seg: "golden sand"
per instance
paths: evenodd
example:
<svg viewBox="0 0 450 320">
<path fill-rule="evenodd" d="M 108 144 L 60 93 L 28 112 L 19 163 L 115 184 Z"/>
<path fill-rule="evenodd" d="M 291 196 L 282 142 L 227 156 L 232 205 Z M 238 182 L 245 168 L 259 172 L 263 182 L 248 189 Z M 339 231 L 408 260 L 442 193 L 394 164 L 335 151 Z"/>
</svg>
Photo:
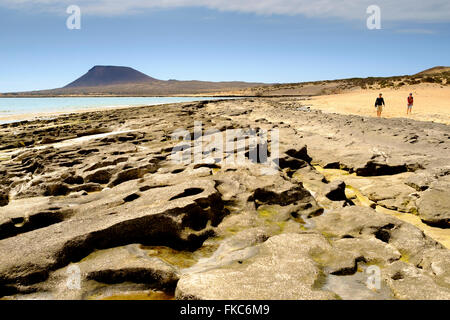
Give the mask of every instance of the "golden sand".
<svg viewBox="0 0 450 320">
<path fill-rule="evenodd" d="M 309 102 L 313 108 L 319 109 L 328 112 L 346 114 L 354 114 L 364 116 L 372 116 L 376 117 L 376 110 L 374 107 L 375 100 L 380 92 L 382 93 L 386 103 L 382 116 L 387 118 L 404 117 L 408 117 L 415 120 L 424 121 L 432 121 L 441 123 L 450 124 L 450 86 L 443 86 L 432 84 L 421 84 L 413 86 L 397 89 L 389 89 L 367 90 L 360 89 L 340 94 L 329 95 L 314 97 Z M 407 104 L 406 100 L 410 92 L 414 95 L 414 106 L 412 111 L 412 115 L 406 115 Z"/>
</svg>

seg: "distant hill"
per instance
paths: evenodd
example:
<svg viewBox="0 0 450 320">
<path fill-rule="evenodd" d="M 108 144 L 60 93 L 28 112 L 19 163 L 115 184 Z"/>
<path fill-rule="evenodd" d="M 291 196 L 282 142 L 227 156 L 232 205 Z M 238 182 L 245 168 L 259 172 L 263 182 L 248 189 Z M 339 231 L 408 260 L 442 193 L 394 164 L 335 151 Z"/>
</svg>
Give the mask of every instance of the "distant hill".
<svg viewBox="0 0 450 320">
<path fill-rule="evenodd" d="M 262 83 L 251 83 L 235 81 L 229 82 L 212 82 L 192 80 L 193 81 L 163 80 L 155 79 L 130 67 L 112 66 L 93 66 L 87 73 L 64 87 L 55 89 L 24 92 L 0 94 L 3 96 L 16 96 L 20 97 L 39 96 L 95 96 L 99 95 L 116 96 L 155 96 L 208 94 L 218 92 L 238 90 L 246 89 L 258 86 L 258 87 L 266 85 Z"/>
<path fill-rule="evenodd" d="M 376 89 L 391 88 L 395 89 L 427 83 L 433 85 L 446 86 L 450 85 L 450 67 L 440 66 L 428 69 L 414 75 L 408 75 L 385 77 L 354 78 L 295 83 L 267 84 L 261 83 L 233 82 L 220 82 L 165 80 L 156 79 L 129 67 L 105 66 L 95 66 L 84 75 L 66 86 L 58 89 L 13 93 L 0 94 L 4 97 L 65 96 L 158 96 L 191 95 L 242 96 L 311 96 L 341 93 L 357 89 Z"/>
<path fill-rule="evenodd" d="M 442 66 L 437 66 L 423 71 L 416 74 L 417 75 L 429 75 L 442 73 L 446 72 L 450 72 L 450 67 Z"/>
<path fill-rule="evenodd" d="M 322 95 L 337 94 L 360 89 L 371 89 L 376 90 L 385 88 L 396 89 L 404 88 L 418 85 L 427 84 L 441 87 L 450 85 L 450 67 L 439 66 L 426 70 L 414 75 L 405 75 L 385 77 L 352 78 L 342 79 L 317 81 L 309 82 L 276 84 L 250 88 L 224 94 L 247 96 L 315 96 Z"/>
<path fill-rule="evenodd" d="M 157 80 L 149 76 L 134 69 L 129 67 L 111 66 L 93 66 L 86 74 L 64 87 L 65 88 L 92 87 L 98 87 L 102 86 L 122 84 L 139 83 L 146 83 L 152 82 Z"/>
</svg>

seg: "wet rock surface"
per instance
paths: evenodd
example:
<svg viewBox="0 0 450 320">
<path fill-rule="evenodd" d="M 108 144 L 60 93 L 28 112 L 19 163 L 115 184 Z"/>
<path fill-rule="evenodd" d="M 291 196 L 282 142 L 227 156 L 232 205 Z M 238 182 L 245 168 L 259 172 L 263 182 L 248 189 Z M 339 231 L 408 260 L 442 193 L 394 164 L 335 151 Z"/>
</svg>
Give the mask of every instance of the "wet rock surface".
<svg viewBox="0 0 450 320">
<path fill-rule="evenodd" d="M 112 110 L 69 115 L 47 120 L 0 125 L 0 295 L 8 299 L 93 299 L 137 297 L 191 299 L 449 299 L 449 245 L 450 128 L 445 125 L 400 119 L 379 119 L 329 114 L 313 110 L 301 111 L 302 99 L 278 98 L 192 103 Z M 269 134 L 267 143 L 249 145 L 247 140 L 224 135 L 227 129 L 259 133 L 279 129 L 279 150 L 272 150 L 273 137 Z M 379 269 L 380 287 L 371 290 L 365 283 L 373 266 Z M 214 141 L 221 140 L 236 145 L 233 151 L 218 152 Z M 203 141 L 202 160 L 195 159 L 196 141 Z M 203 139 L 196 136 L 196 121 L 202 122 Z M 171 138 L 181 128 L 183 142 Z M 266 159 L 275 160 L 280 167 L 266 166 Z M 415 218 L 423 223 L 410 224 L 408 218 Z M 233 157 L 241 159 L 238 163 L 229 160 Z"/>
<path fill-rule="evenodd" d="M 183 275 L 177 285 L 176 298 L 181 299 L 230 299 L 234 300 L 255 299 L 288 299 L 292 300 L 303 299 L 330 299 L 334 298 L 333 293 L 314 289 L 314 284 L 320 276 L 320 269 L 311 256 L 317 251 L 324 250 L 329 245 L 324 237 L 317 234 L 282 234 L 270 238 L 262 244 L 254 248 L 254 257 L 249 257 L 244 261 L 237 261 L 223 267 L 202 272 L 194 272 Z"/>
</svg>

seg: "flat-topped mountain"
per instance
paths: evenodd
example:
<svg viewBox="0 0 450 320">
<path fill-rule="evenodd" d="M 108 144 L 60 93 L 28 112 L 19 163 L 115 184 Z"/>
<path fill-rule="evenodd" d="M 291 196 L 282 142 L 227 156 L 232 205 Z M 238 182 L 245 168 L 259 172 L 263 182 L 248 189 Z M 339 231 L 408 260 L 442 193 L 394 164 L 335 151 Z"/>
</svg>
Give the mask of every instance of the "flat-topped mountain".
<svg viewBox="0 0 450 320">
<path fill-rule="evenodd" d="M 134 69 L 129 67 L 113 66 L 94 66 L 85 74 L 76 80 L 64 87 L 64 88 L 87 87 L 96 87 L 109 85 L 152 82 L 157 80 L 145 74 Z"/>
</svg>

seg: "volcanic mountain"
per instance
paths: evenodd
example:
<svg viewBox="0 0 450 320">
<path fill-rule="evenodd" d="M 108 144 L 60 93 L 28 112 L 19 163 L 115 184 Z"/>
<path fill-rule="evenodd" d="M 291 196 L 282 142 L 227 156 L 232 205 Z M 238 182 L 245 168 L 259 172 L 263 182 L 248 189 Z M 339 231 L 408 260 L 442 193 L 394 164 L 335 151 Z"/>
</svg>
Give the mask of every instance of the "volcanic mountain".
<svg viewBox="0 0 450 320">
<path fill-rule="evenodd" d="M 93 66 L 87 73 L 63 88 L 90 87 L 97 87 L 102 86 L 122 84 L 139 83 L 146 83 L 156 81 L 158 80 L 129 67 L 113 66 Z"/>
<path fill-rule="evenodd" d="M 220 92 L 227 92 L 252 88 L 258 86 L 266 86 L 262 83 L 232 82 L 211 82 L 192 80 L 193 81 L 163 80 L 155 79 L 130 67 L 114 66 L 94 66 L 85 74 L 62 88 L 27 92 L 11 93 L 2 94 L 2 96 L 77 96 L 157 96 L 180 95 L 205 94 L 220 94 Z"/>
</svg>

